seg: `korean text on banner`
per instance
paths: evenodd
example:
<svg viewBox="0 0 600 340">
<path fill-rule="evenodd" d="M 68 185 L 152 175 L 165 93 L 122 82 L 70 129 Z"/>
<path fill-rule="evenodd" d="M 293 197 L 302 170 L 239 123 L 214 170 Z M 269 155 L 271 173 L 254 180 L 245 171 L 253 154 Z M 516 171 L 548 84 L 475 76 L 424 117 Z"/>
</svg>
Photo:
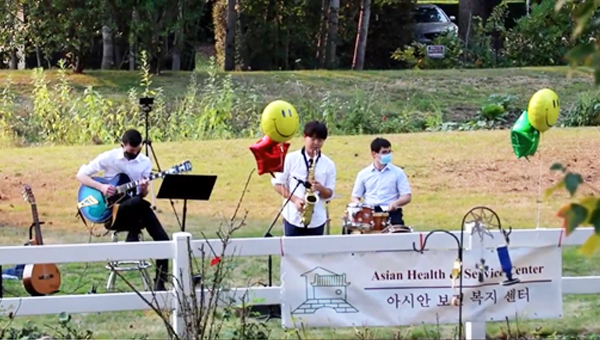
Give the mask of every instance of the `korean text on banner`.
<svg viewBox="0 0 600 340">
<path fill-rule="evenodd" d="M 309 327 L 394 326 L 405 325 L 457 323 L 459 307 L 451 304 L 452 298 L 459 295 L 458 278 L 454 290 L 450 276 L 457 252 L 453 250 L 431 250 L 423 253 L 413 252 L 377 252 L 285 255 L 282 259 L 282 323 L 285 328 L 298 327 L 302 324 Z M 536 248 L 509 248 L 513 266 L 512 273 L 521 282 L 506 286 L 501 283 L 506 280 L 495 249 L 477 250 L 463 252 L 463 321 L 494 321 L 508 319 L 540 319 L 559 318 L 562 314 L 562 264 L 561 249 L 555 246 Z M 478 280 L 479 271 L 477 265 L 483 256 L 488 267 L 481 284 Z"/>
</svg>

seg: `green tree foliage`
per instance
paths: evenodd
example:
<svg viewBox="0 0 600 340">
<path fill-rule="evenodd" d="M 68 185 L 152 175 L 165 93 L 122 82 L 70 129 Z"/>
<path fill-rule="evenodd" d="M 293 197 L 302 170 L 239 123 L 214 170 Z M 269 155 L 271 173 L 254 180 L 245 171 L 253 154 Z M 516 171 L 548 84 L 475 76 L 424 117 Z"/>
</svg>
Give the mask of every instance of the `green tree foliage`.
<svg viewBox="0 0 600 340">
<path fill-rule="evenodd" d="M 595 231 L 582 246 L 581 252 L 589 256 L 600 248 L 600 199 L 594 196 L 589 195 L 563 206 L 558 212 L 558 217 L 563 220 L 563 227 L 568 235 L 581 226 L 592 226 Z M 600 0 L 579 1 L 575 3 L 559 0 L 556 4 L 555 11 L 560 11 L 566 6 L 571 10 L 575 23 L 571 37 L 572 41 L 579 38 L 586 30 L 599 28 L 600 20 L 597 17 L 597 12 L 600 5 Z M 566 56 L 571 62 L 574 67 L 581 63 L 594 69 L 595 81 L 596 85 L 600 84 L 600 53 L 598 47 L 599 42 L 596 38 L 586 42 L 580 42 L 569 51 Z M 600 190 L 585 182 L 580 174 L 571 172 L 561 164 L 557 163 L 551 166 L 551 170 L 561 172 L 564 176 L 559 182 L 545 192 L 548 198 L 553 192 L 559 189 L 566 189 L 571 197 L 575 196 L 580 186 L 585 185 L 593 191 L 596 195 L 600 194 Z"/>
<path fill-rule="evenodd" d="M 243 70 L 270 70 L 316 68 L 318 64 L 317 57 L 317 44 L 320 25 L 322 0 L 238 0 L 238 25 L 236 37 L 236 67 Z M 410 11 L 414 5 L 415 0 L 381 0 L 374 3 L 372 7 L 365 68 L 387 68 L 394 63 L 390 56 L 395 46 L 407 44 L 412 38 L 410 28 L 411 22 Z M 353 57 L 359 14 L 359 1 L 351 0 L 341 0 L 339 11 L 339 22 L 337 38 L 337 65 L 341 68 L 349 68 Z M 217 61 L 222 67 L 225 40 L 227 0 L 216 0 L 213 10 L 213 20 L 216 44 Z"/>
<path fill-rule="evenodd" d="M 83 72 L 86 57 L 88 56 L 94 37 L 100 33 L 101 23 L 98 19 L 102 17 L 104 9 L 101 2 L 94 0 L 48 0 L 42 1 L 26 0 L 27 12 L 27 21 L 31 20 L 36 22 L 39 32 L 43 32 L 43 40 L 55 50 L 67 51 L 66 55 L 72 66 L 75 73 L 79 73 Z"/>
<path fill-rule="evenodd" d="M 521 18 L 516 21 L 515 27 L 507 32 L 505 47 L 509 66 L 524 66 L 537 65 L 541 66 L 565 63 L 565 55 L 576 46 L 584 45 L 599 34 L 598 26 L 590 25 L 581 30 L 579 34 L 569 39 L 569 34 L 578 27 L 578 19 L 567 5 L 555 11 L 555 1 L 546 0 L 532 6 L 530 16 Z M 598 11 L 594 11 L 593 16 L 598 18 Z"/>
</svg>

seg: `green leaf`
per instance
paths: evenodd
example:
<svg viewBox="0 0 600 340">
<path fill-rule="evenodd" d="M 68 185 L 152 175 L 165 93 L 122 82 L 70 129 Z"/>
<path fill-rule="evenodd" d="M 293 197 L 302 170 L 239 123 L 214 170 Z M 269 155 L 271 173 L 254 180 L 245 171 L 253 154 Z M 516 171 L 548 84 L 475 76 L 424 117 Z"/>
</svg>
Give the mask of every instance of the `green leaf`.
<svg viewBox="0 0 600 340">
<path fill-rule="evenodd" d="M 559 171 L 563 172 L 567 169 L 560 163 L 554 163 L 550 168 L 551 171 Z"/>
<path fill-rule="evenodd" d="M 591 257 L 600 247 L 600 237 L 598 234 L 594 233 L 584 242 L 578 252 L 588 257 Z"/>
<path fill-rule="evenodd" d="M 545 190 L 544 200 L 546 200 L 556 191 L 560 189 L 565 188 L 565 184 L 564 177 L 563 179 L 551 187 Z"/>
<path fill-rule="evenodd" d="M 579 185 L 583 183 L 583 179 L 581 175 L 573 173 L 569 173 L 565 176 L 564 180 L 566 189 L 568 190 L 571 196 L 573 196 L 577 190 Z"/>
<path fill-rule="evenodd" d="M 563 228 L 565 228 L 568 237 L 572 232 L 574 230 L 586 220 L 588 215 L 588 209 L 581 205 L 576 203 L 571 203 L 560 210 L 558 214 L 559 217 L 563 218 Z"/>
<path fill-rule="evenodd" d="M 567 0 L 558 0 L 556 3 L 554 8 L 555 12 L 559 12 L 564 5 L 566 1 Z"/>
<path fill-rule="evenodd" d="M 589 223 L 593 225 L 595 230 L 595 233 L 600 235 L 600 207 L 596 207 L 590 214 Z"/>
<path fill-rule="evenodd" d="M 593 15 L 594 11 L 598 6 L 597 0 L 588 0 L 577 6 L 573 12 L 574 18 L 575 16 L 576 26 L 573 30 L 571 38 L 574 39 L 580 36 L 589 20 L 592 15 Z"/>
<path fill-rule="evenodd" d="M 575 63 L 581 62 L 586 59 L 592 54 L 596 51 L 596 45 L 593 41 L 588 43 L 580 44 L 569 50 L 565 56 L 565 58 Z"/>
</svg>

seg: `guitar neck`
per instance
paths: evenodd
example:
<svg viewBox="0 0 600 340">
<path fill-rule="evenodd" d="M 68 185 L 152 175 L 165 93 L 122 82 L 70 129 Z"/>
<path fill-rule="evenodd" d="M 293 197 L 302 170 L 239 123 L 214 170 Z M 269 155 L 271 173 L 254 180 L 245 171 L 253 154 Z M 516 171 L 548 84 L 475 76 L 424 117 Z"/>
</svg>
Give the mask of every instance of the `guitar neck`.
<svg viewBox="0 0 600 340">
<path fill-rule="evenodd" d="M 119 186 L 116 188 L 118 193 L 123 193 L 131 189 L 133 189 L 137 187 L 142 181 L 143 180 L 137 180 L 135 181 L 129 182 Z M 164 175 L 168 172 L 165 171 L 154 174 L 151 174 L 147 180 L 151 181 L 164 176 Z"/>
<path fill-rule="evenodd" d="M 38 245 L 42 245 L 43 241 L 41 231 L 38 214 L 37 207 L 36 203 L 32 203 L 31 206 L 32 213 L 34 226 L 35 234 L 35 240 L 37 244 Z"/>
</svg>

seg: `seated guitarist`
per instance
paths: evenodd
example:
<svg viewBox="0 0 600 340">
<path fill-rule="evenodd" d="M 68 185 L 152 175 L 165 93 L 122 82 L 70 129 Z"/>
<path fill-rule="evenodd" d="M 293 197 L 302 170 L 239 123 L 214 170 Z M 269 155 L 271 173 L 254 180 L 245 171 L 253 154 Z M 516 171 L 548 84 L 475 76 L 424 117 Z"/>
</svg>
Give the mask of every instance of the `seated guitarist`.
<svg viewBox="0 0 600 340">
<path fill-rule="evenodd" d="M 121 173 L 127 174 L 132 181 L 142 180 L 150 175 L 152 168 L 152 161 L 145 155 L 140 153 L 142 148 L 142 136 L 137 130 L 131 129 L 123 133 L 121 147 L 104 152 L 87 164 L 80 167 L 76 177 L 82 184 L 100 191 L 106 195 L 111 195 L 115 193 L 115 187 L 95 181 L 90 177 L 103 170 L 105 178 L 111 178 Z M 143 199 L 148 193 L 148 181 L 142 181 L 137 190 L 137 195 L 130 198 L 129 196 L 120 201 L 115 220 L 105 224 L 108 230 L 123 231 L 129 231 L 125 242 L 132 242 L 139 241 L 138 236 L 141 230 L 145 228 L 154 241 L 168 241 L 169 237 L 151 207 L 149 202 Z M 156 261 L 157 269 L 154 288 L 156 291 L 165 290 L 168 272 L 168 259 L 161 259 Z"/>
</svg>

